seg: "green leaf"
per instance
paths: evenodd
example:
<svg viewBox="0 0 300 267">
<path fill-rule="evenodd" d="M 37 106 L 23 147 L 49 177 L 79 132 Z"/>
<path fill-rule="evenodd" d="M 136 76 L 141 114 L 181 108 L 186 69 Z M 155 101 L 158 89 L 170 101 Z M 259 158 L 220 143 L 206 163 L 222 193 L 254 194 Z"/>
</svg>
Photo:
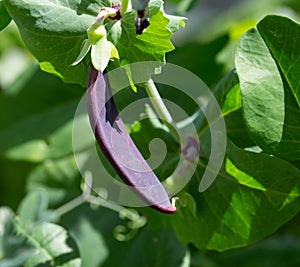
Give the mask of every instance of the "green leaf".
<svg viewBox="0 0 300 267">
<path fill-rule="evenodd" d="M 22 228 L 23 225 L 19 223 L 19 229 L 22 233 L 28 240 L 28 242 L 32 244 L 35 249 L 34 253 L 26 262 L 25 267 L 32 267 L 40 265 L 47 266 L 77 267 L 81 266 L 81 259 L 80 259 L 77 246 L 74 241 L 63 227 L 50 223 L 43 223 L 36 226 L 33 231 L 27 232 Z"/>
<path fill-rule="evenodd" d="M 118 241 L 113 234 L 117 226 L 122 226 L 126 227 L 130 222 L 125 220 L 121 220 L 118 213 L 102 207 L 91 209 L 89 204 L 84 204 L 63 216 L 61 222 L 64 227 L 68 229 L 76 241 L 80 250 L 83 266 L 89 266 L 93 267 L 100 266 L 104 267 L 113 266 L 118 266 L 122 267 L 129 266 L 141 266 L 146 267 L 159 266 L 163 266 L 163 262 L 167 266 L 179 266 L 185 255 L 187 249 L 185 245 L 181 244 L 172 230 L 166 227 L 159 229 L 152 229 L 147 225 L 143 228 L 133 232 L 132 239 L 125 242 Z M 162 214 L 156 212 L 151 209 L 159 218 Z M 97 249 L 91 249 L 91 245 L 93 248 L 97 247 Z"/>
<path fill-rule="evenodd" d="M 87 57 L 76 66 L 71 65 L 78 57 L 82 43 L 86 38 L 86 31 L 94 20 L 101 7 L 106 6 L 111 6 L 113 1 L 104 1 L 92 3 L 88 5 L 82 4 L 80 0 L 57 1 L 51 0 L 36 1 L 36 0 L 27 1 L 23 0 L 4 0 L 10 13 L 17 24 L 26 45 L 39 62 L 42 70 L 55 74 L 61 78 L 66 82 L 78 83 L 85 87 L 88 74 L 89 64 L 89 59 Z M 149 4 L 149 12 L 151 23 L 142 35 L 136 35 L 135 28 L 135 13 L 133 10 L 125 13 L 122 22 L 122 35 L 120 40 L 120 23 L 114 23 L 112 28 L 114 32 L 109 34 L 114 44 L 118 48 L 120 56 L 124 64 L 140 61 L 153 61 L 164 62 L 164 57 L 165 53 L 174 49 L 169 39 L 173 34 L 168 28 L 169 20 L 165 17 L 163 11 L 159 9 L 163 3 L 161 0 L 152 0 Z M 174 32 L 179 25 L 183 26 L 183 22 L 182 18 L 171 17 L 170 29 Z"/>
<path fill-rule="evenodd" d="M 77 168 L 74 158 L 72 156 L 67 158 L 62 158 L 54 161 L 50 160 L 44 162 L 34 169 L 30 174 L 28 178 L 27 189 L 33 192 L 40 188 L 45 189 L 49 198 L 49 205 L 52 207 L 56 207 L 70 200 L 81 193 L 80 187 L 81 177 Z"/>
<path fill-rule="evenodd" d="M 237 56 L 236 60 L 240 78 L 251 81 L 246 85 L 241 85 L 242 99 L 245 119 L 251 135 L 256 143 L 266 152 L 288 160 L 296 160 L 300 159 L 300 145 L 297 141 L 300 137 L 300 120 L 299 122 L 300 111 L 298 99 L 299 83 L 299 73 L 296 53 L 297 45 L 297 39 L 287 32 L 291 29 L 294 31 L 300 30 L 300 26 L 289 19 L 277 16 L 267 16 L 258 24 L 258 28 L 252 35 L 251 31 L 242 38 L 244 45 L 237 48 L 243 58 Z M 266 58 L 264 64 L 261 54 L 259 57 L 255 54 L 254 45 L 258 42 L 265 47 L 265 54 L 269 59 Z M 271 69 L 261 82 L 260 76 L 267 71 L 267 67 L 263 70 L 267 60 L 276 65 L 272 71 Z M 259 64 L 261 69 L 261 74 L 255 73 L 252 67 L 253 62 Z M 280 142 L 275 145 L 271 145 L 270 141 L 277 138 Z M 283 126 L 281 138 L 279 139 L 281 128 Z M 247 53 L 253 50 L 253 56 Z M 275 81 L 280 78 L 282 80 L 280 83 Z M 245 59 L 246 66 L 241 63 Z M 246 47 L 248 38 L 249 49 Z M 243 49 L 249 50 L 246 54 Z M 282 74 L 279 78 L 278 71 Z M 284 109 L 282 114 L 282 106 Z M 282 126 L 282 118 L 284 123 Z M 284 95 L 282 96 L 282 89 Z"/>
<path fill-rule="evenodd" d="M 205 165 L 202 164 L 192 182 L 187 189 L 191 196 L 188 198 L 180 195 L 177 204 L 177 211 L 172 218 L 172 224 L 181 241 L 186 243 L 191 242 L 201 249 L 210 249 L 222 251 L 229 249 L 248 245 L 269 235 L 275 231 L 299 212 L 300 208 L 300 171 L 287 162 L 266 154 L 258 154 L 240 149 L 229 143 L 226 157 L 223 168 L 210 188 L 202 194 L 197 191 L 199 179 Z"/>
<path fill-rule="evenodd" d="M 19 206 L 17 212 L 18 216 L 26 228 L 27 229 L 32 229 L 32 228 L 37 222 L 41 220 L 48 208 L 48 198 L 47 193 L 43 190 L 36 190 L 27 195 L 26 196 L 22 201 Z"/>
<path fill-rule="evenodd" d="M 89 266 L 94 267 L 103 266 L 103 262 L 110 256 L 111 256 L 109 246 L 111 241 L 122 245 L 122 244 L 113 238 L 113 230 L 120 220 L 117 213 L 104 208 L 93 208 L 87 203 L 80 206 L 75 210 L 72 210 L 63 216 L 61 222 L 64 227 L 69 230 L 78 245 L 82 261 L 82 266 Z M 120 251 L 121 247 L 118 247 L 118 251 Z"/>
<path fill-rule="evenodd" d="M 237 75 L 236 70 L 232 70 L 222 79 L 216 87 L 213 92 L 222 110 L 222 114 L 225 120 L 227 136 L 234 142 L 234 144 L 240 147 L 249 147 L 256 146 L 252 139 L 249 135 L 247 127 L 245 125 L 241 108 L 242 107 L 241 98 L 239 79 Z"/>
<path fill-rule="evenodd" d="M 287 160 L 300 160 L 300 144 L 298 140 L 300 140 L 300 109 L 294 95 L 288 86 L 285 86 L 285 122 L 283 132 L 283 136 L 281 141 L 279 145 L 274 149 L 264 149 L 271 154 L 273 154 Z"/>
<path fill-rule="evenodd" d="M 245 125 L 241 108 L 242 104 L 241 101 L 241 97 L 239 81 L 236 70 L 232 70 L 224 76 L 220 82 L 217 85 L 213 91 L 213 93 L 221 108 L 222 112 L 226 125 L 226 131 L 227 135 L 237 146 L 242 147 L 250 147 L 255 146 L 255 144 L 249 135 L 248 130 Z M 207 123 L 206 119 L 204 115 L 200 113 L 199 115 L 198 113 L 194 122 L 200 134 L 201 156 L 208 158 L 210 154 L 211 144 L 211 139 L 209 131 L 206 131 Z M 212 106 L 209 103 L 208 107 Z"/>
<path fill-rule="evenodd" d="M 160 9 L 164 3 L 160 0 L 151 0 L 149 3 L 149 15 L 150 25 L 145 29 L 141 35 L 136 35 L 135 22 L 135 11 L 133 10 L 126 12 L 123 17 L 121 23 L 122 33 L 116 47 L 118 49 L 122 65 L 142 61 L 156 61 L 158 62 L 157 66 L 162 65 L 165 61 L 165 53 L 171 51 L 175 48 L 170 41 L 172 33 L 168 28 L 169 20 L 165 17 L 163 11 Z M 150 74 L 153 74 L 153 69 L 149 70 Z M 143 72 L 147 72 L 145 69 Z M 159 62 L 163 63 L 159 64 Z"/>
<path fill-rule="evenodd" d="M 24 241 L 25 240 L 21 236 L 17 236 L 15 231 L 16 231 L 15 227 L 13 211 L 9 208 L 5 207 L 0 207 L 0 230 L 1 228 L 0 235 L 0 267 L 14 267 L 23 266 L 27 259 L 32 255 L 33 251 Z"/>
<path fill-rule="evenodd" d="M 275 148 L 264 147 L 264 150 L 287 160 L 300 160 L 300 143 L 296 141 L 300 139 L 300 123 L 299 119 L 300 113 L 299 99 L 300 99 L 299 69 L 300 69 L 298 52 L 300 43 L 298 39 L 292 33 L 300 32 L 300 25 L 287 18 L 276 16 L 266 16 L 258 25 L 258 29 L 269 48 L 279 68 L 284 80 L 285 104 L 285 119 L 282 139 L 279 145 Z"/>
<path fill-rule="evenodd" d="M 0 225 L 1 229 L 0 234 L 0 259 L 4 258 L 5 254 L 6 246 L 5 242 L 6 240 L 5 238 L 9 231 L 11 227 L 13 219 L 13 213 L 11 209 L 6 207 L 1 207 L 0 210 Z"/>
<path fill-rule="evenodd" d="M 4 5 L 3 0 L 0 0 L 0 32 L 3 29 L 10 23 L 11 19 L 11 18 L 6 9 Z"/>
<path fill-rule="evenodd" d="M 226 96 L 226 97 L 222 106 L 222 114 L 225 116 L 230 113 L 235 111 L 241 108 L 242 106 L 241 95 L 239 82 L 237 80 L 236 82 Z"/>
<path fill-rule="evenodd" d="M 257 147 L 257 146 L 253 140 L 249 135 L 249 132 L 246 126 L 244 121 L 242 109 L 238 109 L 230 113 L 226 114 L 225 119 L 227 136 L 231 139 L 234 144 L 241 148 L 244 148 Z"/>
<path fill-rule="evenodd" d="M 4 0 L 7 8 L 12 17 L 18 26 L 24 41 L 26 45 L 32 53 L 38 60 L 43 70 L 57 75 L 67 82 L 78 83 L 85 87 L 89 65 L 87 62 L 82 62 L 78 65 L 74 67 L 71 65 L 75 60 L 79 53 L 81 45 L 86 37 L 86 31 L 103 5 L 111 5 L 110 1 L 96 2 L 85 4 L 80 0 L 69 0 L 65 1 L 61 0 L 44 0 L 40 1 L 34 0 L 27 1 L 23 0 Z"/>
<path fill-rule="evenodd" d="M 184 255 L 185 257 L 186 247 L 179 242 L 176 236 L 172 230 L 164 228 L 157 230 L 152 230 L 145 228 L 132 240 L 128 242 L 121 251 L 118 250 L 118 246 L 114 246 L 111 252 L 112 257 L 109 257 L 103 266 L 105 267 L 112 266 L 118 266 L 122 267 L 133 266 L 141 266 L 145 267 L 160 266 L 179 266 L 183 261 Z"/>
<path fill-rule="evenodd" d="M 276 147 L 280 142 L 282 137 L 285 114 L 284 109 L 284 86 L 278 69 L 275 61 L 267 45 L 257 29 L 254 28 L 246 33 L 239 41 L 236 49 L 235 62 L 240 82 L 244 116 L 250 134 L 258 145 L 264 147 Z"/>
<path fill-rule="evenodd" d="M 109 251 L 107 247 L 106 242 L 101 232 L 93 226 L 91 219 L 84 215 L 80 215 L 79 218 L 77 213 L 76 224 L 71 225 L 71 232 L 78 246 L 82 261 L 82 266 L 97 267 L 103 264 L 103 263 L 108 256 L 109 255 Z M 96 249 L 90 249 L 92 248 L 98 248 Z"/>
<path fill-rule="evenodd" d="M 225 116 L 230 113 L 240 108 L 241 106 L 239 79 L 237 73 L 235 69 L 233 69 L 224 76 L 215 87 L 213 91 L 213 94 L 221 108 L 223 116 Z"/>
<path fill-rule="evenodd" d="M 300 240 L 297 234 L 292 235 L 288 235 L 282 236 L 277 236 L 269 238 L 250 247 L 238 250 L 230 251 L 213 256 L 212 259 L 218 266 L 227 267 L 237 266 L 242 267 L 263 267 L 270 266 L 274 267 L 291 266 L 298 266 L 300 263 L 299 251 L 300 249 Z"/>
<path fill-rule="evenodd" d="M 72 66 L 74 66 L 81 62 L 88 53 L 91 47 L 91 43 L 89 39 L 85 39 L 82 45 L 82 47 L 80 53 L 76 59 L 72 64 Z"/>
<path fill-rule="evenodd" d="M 187 18 L 178 16 L 176 16 L 165 14 L 165 17 L 169 19 L 168 29 L 173 33 L 174 33 L 179 30 L 179 27 L 184 28 L 185 28 L 185 20 L 187 20 Z"/>
<path fill-rule="evenodd" d="M 257 26 L 259 32 L 262 37 L 266 43 L 278 65 L 280 68 L 281 72 L 287 81 L 297 101 L 299 109 L 300 107 L 300 84 L 299 80 L 300 74 L 300 25 L 294 21 L 288 18 L 272 15 L 265 17 Z"/>
</svg>

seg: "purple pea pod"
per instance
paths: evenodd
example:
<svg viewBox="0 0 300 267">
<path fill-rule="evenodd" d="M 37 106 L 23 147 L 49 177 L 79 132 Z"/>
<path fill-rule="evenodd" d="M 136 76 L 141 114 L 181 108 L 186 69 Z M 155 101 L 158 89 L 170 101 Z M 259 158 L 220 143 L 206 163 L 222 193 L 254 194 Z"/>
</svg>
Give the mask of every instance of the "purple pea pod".
<svg viewBox="0 0 300 267">
<path fill-rule="evenodd" d="M 167 193 L 162 185 L 133 142 L 125 128 L 123 121 L 120 117 L 113 98 L 108 77 L 91 66 L 89 76 L 89 80 L 87 94 L 88 110 L 90 122 L 97 141 L 102 151 L 123 181 L 130 186 L 140 197 L 145 202 L 157 210 L 166 213 L 173 213 L 177 210 L 171 204 Z"/>
</svg>

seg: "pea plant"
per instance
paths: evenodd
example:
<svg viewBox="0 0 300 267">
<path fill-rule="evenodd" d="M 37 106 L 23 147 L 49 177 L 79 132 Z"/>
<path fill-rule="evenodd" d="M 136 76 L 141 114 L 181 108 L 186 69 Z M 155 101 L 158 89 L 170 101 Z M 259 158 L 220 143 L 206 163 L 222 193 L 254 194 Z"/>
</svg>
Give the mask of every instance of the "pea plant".
<svg viewBox="0 0 300 267">
<path fill-rule="evenodd" d="M 254 1 L 231 13 L 229 21 L 224 15 L 214 24 L 196 25 L 198 8 L 206 9 L 194 1 L 131 0 L 0 0 L 0 164 L 1 168 L 0 247 L 0 266 L 182 266 L 299 266 L 300 156 L 300 26 L 298 22 L 300 11 L 296 0 L 268 1 L 268 8 Z M 125 116 L 130 106 L 134 115 Z M 8 67 L 9 58 L 18 58 Z M 194 34 L 184 35 L 190 28 Z"/>
</svg>

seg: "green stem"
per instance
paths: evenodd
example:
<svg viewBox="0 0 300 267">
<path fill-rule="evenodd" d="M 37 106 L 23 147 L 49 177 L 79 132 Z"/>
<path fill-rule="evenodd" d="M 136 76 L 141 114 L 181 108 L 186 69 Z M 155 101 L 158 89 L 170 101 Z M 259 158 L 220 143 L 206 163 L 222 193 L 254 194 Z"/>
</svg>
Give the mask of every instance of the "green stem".
<svg viewBox="0 0 300 267">
<path fill-rule="evenodd" d="M 152 79 L 150 79 L 146 84 L 146 86 L 145 87 L 147 92 L 151 99 L 151 101 L 154 107 L 160 118 L 167 122 L 167 123 L 172 124 L 173 122 L 171 115 L 165 105 Z"/>
<path fill-rule="evenodd" d="M 147 93 L 150 98 L 151 102 L 159 117 L 159 118 L 163 120 L 165 124 L 168 128 L 170 132 L 178 142 L 179 140 L 177 127 L 172 117 L 162 99 L 152 79 L 148 79 L 150 80 L 145 84 L 145 88 Z"/>
<path fill-rule="evenodd" d="M 70 201 L 58 208 L 54 211 L 55 217 L 60 217 L 81 205 L 85 203 L 88 203 L 107 208 L 120 214 L 123 214 L 124 217 L 130 220 L 136 220 L 140 218 L 141 217 L 134 212 L 124 207 L 96 196 L 91 195 L 87 195 L 83 194 Z"/>
<path fill-rule="evenodd" d="M 94 196 L 91 193 L 91 189 L 90 185 L 92 184 L 92 178 L 93 180 L 92 174 L 89 170 L 84 174 L 85 178 L 85 182 L 83 187 L 83 191 L 81 195 L 63 205 L 55 210 L 54 213 L 56 217 L 60 217 L 84 203 L 88 203 L 107 208 L 116 212 L 123 215 L 125 217 L 132 220 L 136 220 L 140 217 L 134 213 L 136 212 L 134 212 L 124 207 L 109 201 L 103 198 Z"/>
<path fill-rule="evenodd" d="M 65 214 L 76 208 L 82 204 L 86 202 L 86 201 L 83 195 L 81 195 L 63 205 L 55 210 L 54 212 L 57 217 L 60 217 Z"/>
<path fill-rule="evenodd" d="M 99 206 L 107 208 L 118 213 L 122 212 L 122 211 L 126 210 L 126 208 L 117 204 L 113 203 L 99 197 L 96 197 L 91 195 L 86 201 L 97 206 Z"/>
<path fill-rule="evenodd" d="M 121 5 L 121 9 L 120 10 L 122 16 L 126 11 L 127 11 L 129 3 L 129 0 L 122 0 Z"/>
</svg>

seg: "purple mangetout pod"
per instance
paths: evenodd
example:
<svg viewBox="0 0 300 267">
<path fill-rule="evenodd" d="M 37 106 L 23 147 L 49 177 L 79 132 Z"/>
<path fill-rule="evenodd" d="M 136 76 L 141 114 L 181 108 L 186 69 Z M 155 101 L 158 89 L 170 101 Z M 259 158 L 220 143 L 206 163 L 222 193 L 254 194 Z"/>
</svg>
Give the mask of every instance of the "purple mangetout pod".
<svg viewBox="0 0 300 267">
<path fill-rule="evenodd" d="M 133 142 L 127 131 L 115 105 L 107 75 L 97 71 L 91 65 L 89 76 L 89 80 L 87 94 L 88 109 L 90 122 L 97 141 L 102 151 L 120 177 L 127 184 L 148 204 L 157 210 L 166 213 L 173 213 L 177 210 L 171 204 L 167 193 L 162 185 Z"/>
</svg>

